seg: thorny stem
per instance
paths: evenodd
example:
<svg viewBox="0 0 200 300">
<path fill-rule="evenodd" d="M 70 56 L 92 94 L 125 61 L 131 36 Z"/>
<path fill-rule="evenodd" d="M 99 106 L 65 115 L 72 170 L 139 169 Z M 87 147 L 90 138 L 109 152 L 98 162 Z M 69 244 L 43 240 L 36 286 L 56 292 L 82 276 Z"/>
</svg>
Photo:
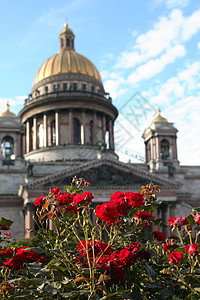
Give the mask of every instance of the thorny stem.
<svg viewBox="0 0 200 300">
<path fill-rule="evenodd" d="M 181 233 L 179 228 L 177 228 L 177 231 L 181 242 L 184 247 L 184 243 L 182 238 Z"/>
</svg>

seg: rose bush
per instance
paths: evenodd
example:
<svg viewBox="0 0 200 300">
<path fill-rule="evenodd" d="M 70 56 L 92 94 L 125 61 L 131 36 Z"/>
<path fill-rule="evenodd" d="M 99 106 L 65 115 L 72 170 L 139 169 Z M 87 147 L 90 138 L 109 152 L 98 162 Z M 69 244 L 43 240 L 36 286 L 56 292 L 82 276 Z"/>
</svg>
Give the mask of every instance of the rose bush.
<svg viewBox="0 0 200 300">
<path fill-rule="evenodd" d="M 64 188 L 66 192 L 61 192 L 58 187 L 51 189 L 48 195 L 37 198 L 33 202 L 36 209 L 35 221 L 38 229 L 34 246 L 25 246 L 17 244 L 10 244 L 10 228 L 12 221 L 0 218 L 1 243 L 0 250 L 1 281 L 0 288 L 0 298 L 5 299 L 140 299 L 200 299 L 199 280 L 200 276 L 199 253 L 199 242 L 200 210 L 196 209 L 188 216 L 169 219 L 169 225 L 172 230 L 173 235 L 166 237 L 162 232 L 162 220 L 153 218 L 153 211 L 157 209 L 159 205 L 156 194 L 161 190 L 152 184 L 142 187 L 141 193 L 123 192 L 118 191 L 113 194 L 108 202 L 99 204 L 95 207 L 94 197 L 91 192 L 84 191 L 90 184 L 82 178 L 78 180 L 75 176 L 71 185 Z M 153 231 L 151 240 L 147 239 L 146 235 L 153 225 L 160 226 L 160 231 Z"/>
</svg>

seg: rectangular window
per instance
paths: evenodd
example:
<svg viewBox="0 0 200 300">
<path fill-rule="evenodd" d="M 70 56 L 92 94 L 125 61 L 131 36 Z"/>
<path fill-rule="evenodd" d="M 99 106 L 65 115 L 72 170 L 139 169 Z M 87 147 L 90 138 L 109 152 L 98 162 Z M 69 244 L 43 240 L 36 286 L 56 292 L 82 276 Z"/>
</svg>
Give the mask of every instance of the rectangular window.
<svg viewBox="0 0 200 300">
<path fill-rule="evenodd" d="M 73 90 L 76 91 L 77 89 L 77 83 L 73 83 Z"/>
<path fill-rule="evenodd" d="M 91 85 L 91 92 L 95 92 L 95 86 L 93 85 Z"/>
<path fill-rule="evenodd" d="M 54 84 L 53 87 L 53 91 L 56 92 L 59 90 L 59 84 Z"/>
<path fill-rule="evenodd" d="M 82 83 L 82 91 L 86 91 L 86 84 L 84 83 Z"/>
<path fill-rule="evenodd" d="M 63 91 L 66 91 L 67 89 L 67 83 L 63 83 Z"/>
</svg>

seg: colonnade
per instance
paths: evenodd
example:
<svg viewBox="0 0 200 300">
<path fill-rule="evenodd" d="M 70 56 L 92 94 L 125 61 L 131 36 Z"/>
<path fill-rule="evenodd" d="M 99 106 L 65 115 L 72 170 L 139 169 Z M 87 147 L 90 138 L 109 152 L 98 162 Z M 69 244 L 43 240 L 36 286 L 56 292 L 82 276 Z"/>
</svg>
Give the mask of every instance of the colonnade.
<svg viewBox="0 0 200 300">
<path fill-rule="evenodd" d="M 48 113 L 44 112 L 41 117 L 41 115 L 36 115 L 30 118 L 25 122 L 26 128 L 26 153 L 29 153 L 30 151 L 39 149 L 39 137 L 40 139 L 39 125 L 43 124 L 43 132 L 42 136 L 43 142 L 42 141 L 43 147 L 53 146 L 57 146 L 62 145 L 61 141 L 60 130 L 60 114 L 64 111 L 57 111 Z M 90 130 L 88 124 L 86 124 L 88 120 L 87 112 L 83 109 L 78 116 L 78 119 L 80 123 L 80 145 L 89 145 L 96 146 L 98 141 L 101 140 L 105 141 L 106 132 L 108 132 L 109 139 L 108 143 L 108 147 L 110 150 L 114 150 L 114 122 L 108 115 L 104 114 L 99 114 L 95 111 L 92 112 L 92 119 L 90 114 L 90 118 L 92 122 L 92 145 L 87 138 L 86 130 Z M 75 114 L 72 108 L 67 111 L 68 117 L 68 127 L 66 124 L 66 130 L 68 130 L 68 139 L 65 144 L 71 145 L 75 145 L 74 136 L 74 118 L 77 118 L 77 112 Z M 52 132 L 51 123 L 55 121 L 54 126 L 55 141 L 56 142 L 52 143 Z M 100 118 L 101 120 L 101 128 L 97 123 Z"/>
</svg>

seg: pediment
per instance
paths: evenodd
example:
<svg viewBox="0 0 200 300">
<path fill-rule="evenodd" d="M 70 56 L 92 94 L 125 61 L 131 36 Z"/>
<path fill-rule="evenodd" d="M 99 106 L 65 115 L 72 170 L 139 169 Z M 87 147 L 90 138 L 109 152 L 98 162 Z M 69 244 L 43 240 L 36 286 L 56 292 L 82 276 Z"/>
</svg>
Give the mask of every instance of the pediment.
<svg viewBox="0 0 200 300">
<path fill-rule="evenodd" d="M 11 128 L 16 127 L 18 127 L 16 128 L 20 127 L 20 119 L 18 118 L 9 118 L 3 117 L 5 118 L 0 118 L 0 128 L 6 128 L 13 127 Z"/>
<path fill-rule="evenodd" d="M 104 159 L 95 160 L 81 164 L 81 165 L 73 167 L 64 171 L 55 173 L 52 175 L 46 176 L 37 180 L 30 182 L 22 187 L 27 190 L 40 189 L 46 190 L 50 187 L 69 185 L 75 175 L 79 178 L 84 178 L 90 182 L 92 188 L 99 189 L 111 187 L 115 187 L 116 189 L 122 187 L 140 187 L 152 181 L 155 184 L 168 189 L 178 189 L 182 185 L 178 182 L 174 181 L 162 176 L 154 174 L 139 168 L 138 165 L 124 163 L 119 161 L 108 158 L 102 158 Z"/>
</svg>

